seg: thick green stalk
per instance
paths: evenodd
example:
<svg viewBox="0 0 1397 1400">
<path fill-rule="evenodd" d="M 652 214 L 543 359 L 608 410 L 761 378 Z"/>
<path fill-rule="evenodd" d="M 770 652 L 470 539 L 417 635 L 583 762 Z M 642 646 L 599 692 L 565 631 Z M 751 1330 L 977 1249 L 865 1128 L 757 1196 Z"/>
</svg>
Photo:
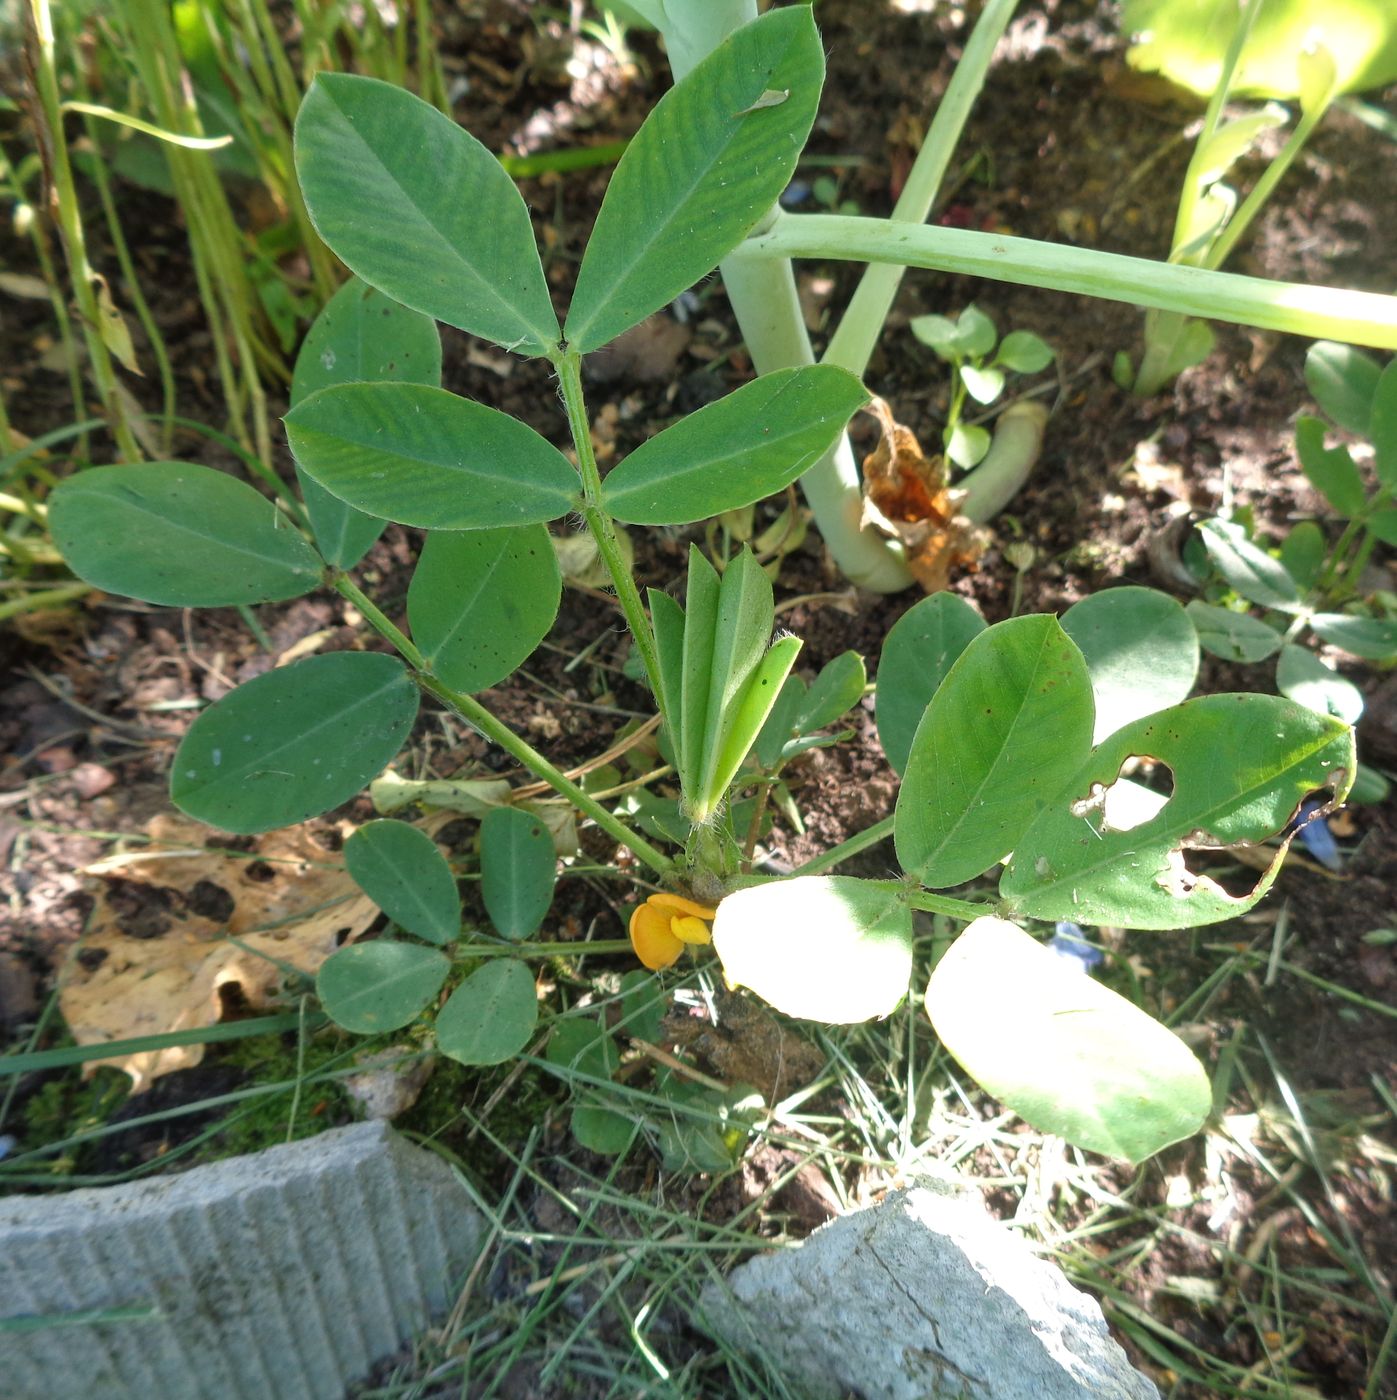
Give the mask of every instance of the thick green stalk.
<svg viewBox="0 0 1397 1400">
<path fill-rule="evenodd" d="M 780 260 L 792 257 L 896 263 L 1092 296 L 1290 333 L 1397 350 L 1397 297 L 1338 288 L 1274 281 L 1014 237 L 924 225 L 897 225 L 871 218 L 781 213 L 768 231 L 749 240 L 744 257 Z"/>
<path fill-rule="evenodd" d="M 573 352 L 556 356 L 554 361 L 576 453 L 583 494 L 582 513 L 613 583 L 626 620 L 642 659 L 656 704 L 664 711 L 657 649 L 651 626 L 629 565 L 623 555 L 610 517 L 602 503 L 601 480 L 594 453 L 581 378 L 581 357 Z"/>
<path fill-rule="evenodd" d="M 1018 0 L 989 0 L 968 40 L 889 220 L 922 224 L 932 209 L 950 160 L 971 111 L 980 94 L 996 46 L 1014 13 Z M 869 264 L 822 358 L 857 375 L 863 375 L 887 318 L 906 268 L 893 264 Z"/>
<path fill-rule="evenodd" d="M 343 572 L 333 571 L 330 576 L 331 585 L 360 611 L 370 625 L 395 647 L 414 671 L 418 684 L 554 789 L 663 878 L 674 873 L 674 862 L 628 827 L 471 696 L 458 692 L 435 677 L 419 649 Z"/>
</svg>

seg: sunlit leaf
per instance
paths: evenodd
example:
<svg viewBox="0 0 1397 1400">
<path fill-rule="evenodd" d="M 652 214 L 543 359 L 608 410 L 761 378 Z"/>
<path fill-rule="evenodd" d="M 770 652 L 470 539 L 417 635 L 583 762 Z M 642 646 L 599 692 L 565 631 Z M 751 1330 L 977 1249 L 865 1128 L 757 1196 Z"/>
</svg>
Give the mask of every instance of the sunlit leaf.
<svg viewBox="0 0 1397 1400">
<path fill-rule="evenodd" d="M 1075 1146 L 1137 1162 L 1198 1131 L 1212 1109 L 1212 1090 L 1204 1068 L 1178 1037 L 1123 998 L 1061 959 L 1009 921 L 985 916 L 971 923 L 936 965 L 926 995 L 926 1010 L 940 1040 L 971 1076 L 1039 1131 L 1059 1135 Z"/>
</svg>

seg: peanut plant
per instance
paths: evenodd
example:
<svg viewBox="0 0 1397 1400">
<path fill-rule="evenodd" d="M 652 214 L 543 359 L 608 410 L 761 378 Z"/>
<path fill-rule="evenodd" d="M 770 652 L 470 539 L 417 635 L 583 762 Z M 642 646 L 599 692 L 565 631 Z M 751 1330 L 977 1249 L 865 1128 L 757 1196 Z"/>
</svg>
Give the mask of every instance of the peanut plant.
<svg viewBox="0 0 1397 1400">
<path fill-rule="evenodd" d="M 772 583 L 746 550 L 719 572 L 693 549 L 684 600 L 636 585 L 615 526 L 685 526 L 781 491 L 831 451 L 868 395 L 856 376 L 834 364 L 779 367 L 662 431 L 601 477 L 593 452 L 580 362 L 733 256 L 785 188 L 816 114 L 824 55 L 809 9 L 796 5 L 737 27 L 659 101 L 617 166 L 559 324 L 522 198 L 494 156 L 436 109 L 377 79 L 322 75 L 296 121 L 296 163 L 307 210 L 328 246 L 358 275 L 328 306 L 302 352 L 286 427 L 304 497 L 272 502 L 233 476 L 180 462 L 94 468 L 53 494 L 51 528 L 75 572 L 95 586 L 169 607 L 284 601 L 327 586 L 346 598 L 397 654 L 356 649 L 303 659 L 246 682 L 195 719 L 171 763 L 171 798 L 185 812 L 227 832 L 257 832 L 332 811 L 373 780 L 410 736 L 424 694 L 455 713 L 543 780 L 624 850 L 653 888 L 632 914 L 630 946 L 654 972 L 713 947 L 725 975 L 790 1015 L 835 1023 L 887 1016 L 910 992 L 917 910 L 968 924 L 932 975 L 925 1002 L 937 1034 L 972 1075 L 1033 1122 L 1087 1147 L 1137 1160 L 1199 1129 L 1212 1105 L 1206 1074 L 1182 1041 L 1115 993 L 1063 968 L 1020 924 L 1066 919 L 1144 929 L 1183 928 L 1229 918 L 1254 906 L 1276 877 L 1287 841 L 1252 888 L 1233 894 L 1196 867 L 1201 852 L 1278 837 L 1306 801 L 1341 802 L 1355 771 L 1349 726 L 1282 698 L 1244 694 L 1191 698 L 1197 637 L 1179 605 L 1147 590 L 1112 589 L 1057 618 L 1031 615 L 990 626 L 948 594 L 919 603 L 891 631 L 880 664 L 877 720 L 900 789 L 895 814 L 783 879 L 750 868 L 760 809 L 738 830 L 739 796 L 774 789 L 782 763 L 859 698 L 863 668 L 842 660 L 806 692 L 790 682 L 800 640 L 775 639 Z M 348 843 L 349 869 L 404 933 L 339 951 L 319 974 L 324 1005 L 347 1025 L 383 1029 L 430 1013 L 441 1050 L 470 1064 L 517 1055 L 534 1035 L 539 1010 L 529 960 L 572 945 L 534 940 L 551 898 L 553 861 L 534 817 L 513 811 L 487 818 L 482 860 L 496 936 L 463 931 L 449 871 L 429 840 L 402 822 L 372 823 Z M 583 520 L 607 569 L 658 713 L 681 793 L 665 839 L 586 792 L 475 698 L 512 675 L 552 627 L 561 589 L 547 524 L 566 516 Z M 513 417 L 441 389 L 435 319 L 552 366 L 575 459 Z M 388 520 L 426 532 L 400 627 L 352 580 L 351 573 Z M 791 252 L 848 233 L 847 255 L 918 259 L 916 231 L 880 221 L 809 215 L 823 233 L 760 236 Z M 589 1132 L 610 1142 L 607 1029 L 566 1017 L 555 1029 L 560 1061 L 590 1066 Z M 903 875 L 865 880 L 826 872 L 889 834 Z M 1233 310 L 1264 307 L 1248 290 Z"/>
</svg>

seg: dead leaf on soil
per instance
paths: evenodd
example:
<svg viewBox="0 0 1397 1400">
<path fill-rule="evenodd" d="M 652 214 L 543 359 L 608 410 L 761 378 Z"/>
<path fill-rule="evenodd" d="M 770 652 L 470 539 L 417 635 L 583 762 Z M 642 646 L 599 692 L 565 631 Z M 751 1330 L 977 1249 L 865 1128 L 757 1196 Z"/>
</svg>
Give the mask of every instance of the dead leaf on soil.
<svg viewBox="0 0 1397 1400">
<path fill-rule="evenodd" d="M 63 979 L 59 1006 L 78 1044 L 88 1045 L 209 1025 L 219 1021 L 225 989 L 234 990 L 251 1010 L 277 1005 L 288 968 L 311 977 L 340 944 L 363 933 L 379 914 L 376 906 L 360 891 L 334 855 L 319 845 L 304 826 L 265 834 L 247 854 L 205 849 L 209 829 L 173 815 L 160 815 L 146 829 L 154 844 L 112 854 L 80 872 L 100 878 L 92 918 Z M 88 1062 L 88 1072 L 105 1063 L 129 1073 L 137 1094 L 162 1075 L 200 1063 L 204 1046 L 194 1045 Z"/>
<path fill-rule="evenodd" d="M 943 458 L 927 460 L 913 431 L 895 420 L 887 403 L 876 396 L 865 409 L 880 422 L 879 446 L 863 460 L 864 496 L 863 523 L 902 543 L 911 573 L 929 594 L 945 590 L 954 572 L 974 570 L 987 542 L 987 534 L 957 511 L 965 493 L 948 487 Z"/>
</svg>

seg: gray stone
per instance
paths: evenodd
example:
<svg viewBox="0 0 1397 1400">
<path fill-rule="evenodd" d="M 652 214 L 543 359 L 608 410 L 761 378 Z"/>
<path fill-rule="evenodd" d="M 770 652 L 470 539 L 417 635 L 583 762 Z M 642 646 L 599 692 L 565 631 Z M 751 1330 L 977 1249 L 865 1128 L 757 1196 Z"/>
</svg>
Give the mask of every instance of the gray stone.
<svg viewBox="0 0 1397 1400">
<path fill-rule="evenodd" d="M 346 1386 L 448 1309 L 480 1247 L 482 1225 L 467 1193 L 441 1158 L 407 1143 L 383 1123 L 366 1123 L 160 1179 L 107 1188 L 0 1200 L 0 1320 L 0 1394 L 17 1400 L 341 1400 Z"/>
<path fill-rule="evenodd" d="M 800 1247 L 748 1261 L 702 1294 L 703 1320 L 708 1329 L 740 1349 L 762 1354 L 792 1379 L 807 1400 L 835 1400 L 852 1392 L 865 1400 L 1141 1400 L 1159 1400 L 1154 1385 L 1133 1369 L 1110 1335 L 1097 1302 L 1071 1286 L 1056 1266 L 1035 1256 L 1026 1244 L 985 1212 L 980 1203 L 919 1186 L 895 1194 L 874 1208 L 843 1217 L 818 1230 Z"/>
</svg>

